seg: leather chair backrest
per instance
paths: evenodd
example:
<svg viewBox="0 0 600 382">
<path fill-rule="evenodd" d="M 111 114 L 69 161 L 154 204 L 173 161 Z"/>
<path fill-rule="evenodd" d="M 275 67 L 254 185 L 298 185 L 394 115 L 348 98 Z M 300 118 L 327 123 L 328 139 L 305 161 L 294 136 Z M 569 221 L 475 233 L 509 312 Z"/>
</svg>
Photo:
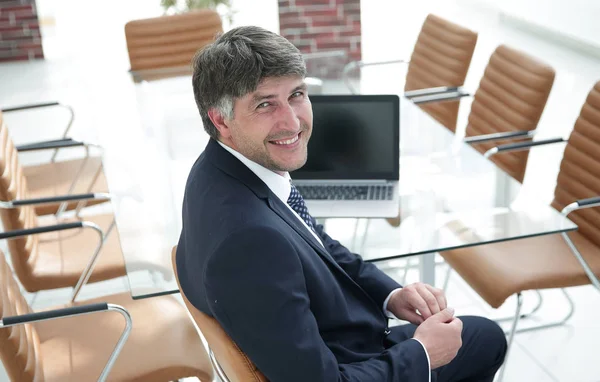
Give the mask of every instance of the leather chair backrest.
<svg viewBox="0 0 600 382">
<path fill-rule="evenodd" d="M 195 53 L 200 49 L 213 41 L 217 35 L 222 32 L 222 21 L 217 12 L 207 9 L 202 9 L 175 15 L 130 21 L 125 26 L 125 33 L 131 68 L 132 73 L 147 70 L 158 70 L 179 69 L 191 74 L 191 61 Z M 144 79 L 164 78 L 170 76 L 166 74 Z M 179 71 L 173 74 L 184 74 Z"/>
<path fill-rule="evenodd" d="M 557 180 L 557 184 L 552 205 L 559 211 L 574 201 L 600 195 L 600 82 L 597 82 L 588 95 L 566 145 Z M 577 232 L 600 247 L 600 208 L 589 208 L 573 212 L 568 216 L 579 227 Z"/>
<path fill-rule="evenodd" d="M 0 328 L 0 358 L 11 381 L 27 382 L 40 381 L 44 380 L 39 338 L 33 323 L 5 328 Z M 4 253 L 0 252 L 0 317 L 5 317 L 24 314 L 33 312 L 23 296 L 10 268 L 6 261 Z"/>
<path fill-rule="evenodd" d="M 215 356 L 230 382 L 264 382 L 268 381 L 265 376 L 261 373 L 251 361 L 225 332 L 216 319 L 207 315 L 196 308 L 192 305 L 185 295 L 182 289 L 177 276 L 176 255 L 177 246 L 172 249 L 172 258 L 173 268 L 180 292 L 186 306 Z"/>
<path fill-rule="evenodd" d="M 406 78 L 405 91 L 442 86 L 462 86 L 466 78 L 478 37 L 477 33 L 432 14 L 429 14 L 423 24 L 411 57 Z M 455 132 L 459 107 L 459 100 L 446 102 L 441 102 L 418 105 L 424 110 L 449 129 Z"/>
<path fill-rule="evenodd" d="M 538 124 L 554 82 L 555 72 L 553 68 L 522 52 L 501 44 L 492 54 L 472 103 L 465 136 L 472 136 L 502 132 L 535 130 Z M 528 151 L 517 151 L 492 156 L 491 160 L 518 181 L 523 182 L 528 156 Z M 497 141 L 473 145 L 477 150 L 483 153 L 493 147 L 506 142 L 497 143 Z"/>
<path fill-rule="evenodd" d="M 18 158 L 18 153 L 10 136 L 6 125 L 0 112 L 0 200 L 7 201 L 27 198 L 27 182 Z M 21 281 L 25 284 L 32 272 L 32 266 L 39 241 L 39 235 L 31 235 L 7 241 L 14 269 Z M 33 207 L 29 206 L 8 209 L 0 208 L 0 216 L 5 231 L 33 228 L 38 226 L 37 216 Z"/>
</svg>

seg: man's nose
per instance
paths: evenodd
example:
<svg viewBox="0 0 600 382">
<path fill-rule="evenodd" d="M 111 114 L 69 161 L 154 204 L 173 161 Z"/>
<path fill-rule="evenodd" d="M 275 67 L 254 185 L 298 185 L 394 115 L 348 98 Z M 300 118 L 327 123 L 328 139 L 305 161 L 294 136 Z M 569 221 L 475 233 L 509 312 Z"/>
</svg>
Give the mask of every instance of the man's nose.
<svg viewBox="0 0 600 382">
<path fill-rule="evenodd" d="M 290 105 L 286 105 L 280 109 L 280 118 L 279 120 L 281 124 L 281 128 L 293 131 L 297 131 L 300 125 L 300 122 L 293 107 Z"/>
</svg>

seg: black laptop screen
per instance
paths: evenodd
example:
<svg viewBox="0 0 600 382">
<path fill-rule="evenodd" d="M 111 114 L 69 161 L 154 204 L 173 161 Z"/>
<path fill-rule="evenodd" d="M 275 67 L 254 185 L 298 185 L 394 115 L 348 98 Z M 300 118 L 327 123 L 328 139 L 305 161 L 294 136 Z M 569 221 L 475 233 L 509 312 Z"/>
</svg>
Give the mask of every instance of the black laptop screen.
<svg viewBox="0 0 600 382">
<path fill-rule="evenodd" d="M 308 160 L 302 168 L 291 173 L 292 179 L 376 179 L 399 180 L 399 97 L 392 95 L 356 95 L 352 96 L 318 95 L 310 95 L 313 112 L 313 130 L 308 146 Z"/>
</svg>

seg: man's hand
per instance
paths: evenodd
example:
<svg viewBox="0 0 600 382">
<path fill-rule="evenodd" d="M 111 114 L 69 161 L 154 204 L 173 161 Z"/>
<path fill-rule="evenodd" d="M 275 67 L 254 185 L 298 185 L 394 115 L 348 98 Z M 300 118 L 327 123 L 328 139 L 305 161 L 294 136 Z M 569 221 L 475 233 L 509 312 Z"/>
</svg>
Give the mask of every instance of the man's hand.
<svg viewBox="0 0 600 382">
<path fill-rule="evenodd" d="M 394 314 L 397 318 L 408 321 L 416 325 L 420 324 L 433 315 L 447 308 L 447 303 L 445 295 L 443 291 L 430 285 L 421 282 L 408 285 L 393 293 L 388 302 L 387 310 Z"/>
<path fill-rule="evenodd" d="M 425 348 L 429 357 L 432 370 L 447 364 L 454 359 L 458 351 L 462 345 L 462 321 L 454 316 L 454 310 L 451 308 L 447 308 L 425 320 L 416 330 L 413 338 L 419 340 Z"/>
</svg>

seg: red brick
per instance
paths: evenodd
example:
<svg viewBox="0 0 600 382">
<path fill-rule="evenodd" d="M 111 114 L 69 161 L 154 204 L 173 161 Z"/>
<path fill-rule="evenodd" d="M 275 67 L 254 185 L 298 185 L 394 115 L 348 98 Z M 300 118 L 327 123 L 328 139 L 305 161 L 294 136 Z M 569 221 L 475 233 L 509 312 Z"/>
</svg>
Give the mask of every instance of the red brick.
<svg viewBox="0 0 600 382">
<path fill-rule="evenodd" d="M 305 21 L 297 21 L 281 22 L 280 20 L 280 30 L 289 29 L 305 29 L 308 27 L 308 23 Z"/>
<path fill-rule="evenodd" d="M 12 25 L 4 24 L 0 24 L 0 33 L 9 32 L 22 31 L 23 29 L 23 27 L 19 25 Z"/>
<path fill-rule="evenodd" d="M 333 39 L 335 34 L 333 33 L 335 32 L 303 32 L 298 35 L 299 38 L 304 39 L 318 39 L 316 38 L 325 39 Z"/>
<path fill-rule="evenodd" d="M 357 29 L 352 29 L 344 31 L 339 32 L 339 36 L 342 37 L 349 37 L 360 36 L 361 34 L 361 29 L 359 28 L 355 28 Z"/>
<path fill-rule="evenodd" d="M 332 4 L 331 0 L 295 0 L 295 5 L 298 6 L 302 6 L 321 5 L 328 5 Z"/>
<path fill-rule="evenodd" d="M 18 48 L 27 50 L 28 49 L 42 49 L 42 46 L 41 41 L 37 40 L 39 41 L 21 42 L 20 42 L 17 44 Z"/>
<path fill-rule="evenodd" d="M 15 20 L 23 22 L 24 21 L 29 21 L 29 20 L 33 21 L 37 21 L 37 16 L 35 13 L 27 12 L 16 12 L 12 14 L 14 14 Z"/>
<path fill-rule="evenodd" d="M 29 22 L 27 22 L 23 23 L 23 27 L 27 27 L 29 29 L 35 30 L 39 30 L 40 28 L 39 23 L 36 19 L 35 21 Z"/>
<path fill-rule="evenodd" d="M 291 5 L 289 0 L 279 0 L 278 3 L 279 7 L 289 7 Z"/>
<path fill-rule="evenodd" d="M 335 8 L 328 8 L 330 9 L 310 10 L 305 10 L 302 12 L 304 16 L 311 17 L 333 18 L 337 18 L 338 14 L 338 10 Z"/>
<path fill-rule="evenodd" d="M 352 16 L 360 18 L 361 13 L 360 9 L 344 9 L 343 12 L 344 16 Z"/>
<path fill-rule="evenodd" d="M 8 7 L 2 6 L 1 10 L 0 8 L 0 13 L 5 14 L 3 13 L 16 12 L 23 12 L 27 11 L 31 13 L 33 13 L 34 9 L 32 5 L 25 5 L 21 6 L 12 6 Z"/>
<path fill-rule="evenodd" d="M 317 41 L 317 49 L 319 50 L 342 49 L 346 50 L 350 48 L 350 42 L 346 41 L 326 40 Z"/>
<path fill-rule="evenodd" d="M 345 24 L 343 20 L 335 18 L 336 19 L 322 18 L 324 19 L 318 18 L 313 18 L 312 22 L 312 26 L 315 27 L 325 27 L 340 26 Z"/>
</svg>

